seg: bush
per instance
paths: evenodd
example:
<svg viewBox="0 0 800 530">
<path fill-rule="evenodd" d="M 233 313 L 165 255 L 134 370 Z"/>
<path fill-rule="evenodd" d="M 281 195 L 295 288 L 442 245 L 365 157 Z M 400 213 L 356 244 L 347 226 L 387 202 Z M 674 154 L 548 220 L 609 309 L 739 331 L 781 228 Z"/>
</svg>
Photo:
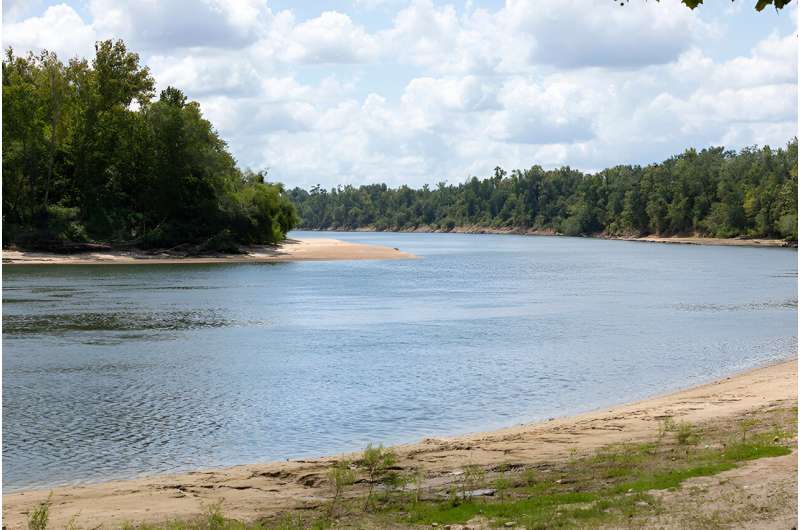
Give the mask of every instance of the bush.
<svg viewBox="0 0 800 530">
<path fill-rule="evenodd" d="M 375 448 L 370 442 L 365 449 L 361 459 L 358 464 L 365 470 L 368 476 L 369 488 L 365 505 L 365 509 L 368 507 L 371 500 L 374 485 L 377 481 L 386 485 L 390 484 L 394 481 L 395 477 L 391 472 L 390 468 L 394 466 L 396 462 L 396 455 L 393 450 L 384 448 L 382 444 Z"/>
<path fill-rule="evenodd" d="M 48 238 L 57 240 L 61 242 L 84 242 L 89 241 L 85 227 L 78 221 L 80 214 L 79 208 L 73 208 L 56 205 L 48 206 L 46 214 Z"/>
<path fill-rule="evenodd" d="M 778 222 L 778 230 L 783 237 L 789 240 L 796 241 L 798 238 L 798 221 L 797 214 L 782 215 Z"/>
<path fill-rule="evenodd" d="M 330 517 L 334 517 L 336 508 L 344 490 L 348 486 L 353 484 L 355 480 L 355 474 L 351 467 L 350 461 L 343 460 L 335 463 L 333 467 L 328 472 L 328 479 L 334 493 L 331 503 L 329 514 Z"/>
</svg>

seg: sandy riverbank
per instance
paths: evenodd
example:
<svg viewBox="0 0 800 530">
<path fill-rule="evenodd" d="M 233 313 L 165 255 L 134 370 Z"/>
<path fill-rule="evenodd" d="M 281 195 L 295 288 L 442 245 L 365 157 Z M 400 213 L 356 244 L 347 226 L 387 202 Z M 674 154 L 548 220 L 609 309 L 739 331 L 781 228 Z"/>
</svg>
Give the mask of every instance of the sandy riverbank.
<svg viewBox="0 0 800 530">
<path fill-rule="evenodd" d="M 632 236 L 612 236 L 600 234 L 593 236 L 585 236 L 590 238 L 655 243 L 686 244 L 699 245 L 761 247 L 796 247 L 797 245 L 781 239 L 718 238 L 694 236 L 673 236 L 669 237 L 651 236 L 636 237 Z M 552 230 L 527 229 L 513 228 L 488 228 L 477 226 L 457 226 L 450 230 L 444 230 L 429 226 L 420 226 L 416 228 L 400 231 L 404 233 L 453 233 L 476 234 L 517 235 L 542 236 L 564 236 Z M 372 228 L 360 228 L 353 231 L 362 232 L 381 232 Z"/>
<path fill-rule="evenodd" d="M 605 410 L 495 431 L 452 438 L 432 438 L 396 447 L 400 467 L 420 467 L 426 470 L 428 486 L 439 486 L 454 480 L 454 474 L 468 464 L 488 466 L 511 461 L 528 465 L 563 459 L 568 455 L 585 454 L 610 444 L 648 440 L 655 436 L 661 420 L 666 417 L 694 423 L 737 417 L 770 406 L 797 406 L 797 363 L 796 359 L 753 370 L 683 391 Z M 330 492 L 325 478 L 327 469 L 337 457 L 311 459 L 248 465 L 169 476 L 161 476 L 83 486 L 65 487 L 53 489 L 51 516 L 52 527 L 62 527 L 78 513 L 80 527 L 115 527 L 126 521 L 158 521 L 170 518 L 188 518 L 202 512 L 207 505 L 221 500 L 228 516 L 243 519 L 252 519 L 290 510 L 316 507 L 327 501 Z M 26 528 L 26 512 L 47 497 L 49 491 L 30 491 L 4 495 L 4 523 L 10 529 Z M 791 475 L 795 471 L 784 465 L 785 471 Z"/>
<path fill-rule="evenodd" d="M 51 253 L 32 252 L 15 250 L 3 250 L 2 261 L 4 265 L 91 264 L 184 264 L 285 262 L 294 261 L 414 259 L 414 255 L 389 247 L 345 242 L 336 239 L 316 238 L 289 239 L 277 246 L 254 246 L 243 248 L 243 254 L 221 254 L 183 257 L 165 253 L 147 253 L 140 251 L 107 251 L 64 255 Z"/>
<path fill-rule="evenodd" d="M 793 245 L 781 239 L 751 239 L 729 238 L 687 237 L 669 237 L 645 236 L 630 238 L 625 237 L 613 238 L 618 240 L 658 243 L 700 245 L 727 246 L 764 247 L 792 247 Z"/>
</svg>

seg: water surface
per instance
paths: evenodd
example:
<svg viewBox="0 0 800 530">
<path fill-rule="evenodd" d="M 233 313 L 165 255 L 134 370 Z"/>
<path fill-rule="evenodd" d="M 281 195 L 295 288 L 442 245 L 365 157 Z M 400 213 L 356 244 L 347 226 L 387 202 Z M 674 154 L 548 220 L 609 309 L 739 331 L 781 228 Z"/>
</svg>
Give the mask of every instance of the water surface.
<svg viewBox="0 0 800 530">
<path fill-rule="evenodd" d="M 759 364 L 796 355 L 797 283 L 796 250 L 686 246 L 569 238 L 449 234 L 294 234 L 389 245 L 421 256 L 419 260 L 255 264 L 3 267 L 3 484 L 10 490 L 356 450 L 370 441 L 389 443 L 488 429 L 601 407 L 691 385 Z"/>
</svg>

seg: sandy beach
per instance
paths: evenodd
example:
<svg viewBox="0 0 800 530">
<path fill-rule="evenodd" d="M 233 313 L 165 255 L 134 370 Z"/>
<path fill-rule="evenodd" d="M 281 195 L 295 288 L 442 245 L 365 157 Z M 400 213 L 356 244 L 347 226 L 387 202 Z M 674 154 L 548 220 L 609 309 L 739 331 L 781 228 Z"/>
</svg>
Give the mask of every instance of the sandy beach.
<svg viewBox="0 0 800 530">
<path fill-rule="evenodd" d="M 792 246 L 784 240 L 778 239 L 754 239 L 732 238 L 714 238 L 691 236 L 693 237 L 669 237 L 645 236 L 628 238 L 625 237 L 613 238 L 628 241 L 632 241 L 656 243 L 679 244 L 720 246 L 766 247 L 788 247 Z"/>
<path fill-rule="evenodd" d="M 485 433 L 472 434 L 454 438 L 428 438 L 415 443 L 395 447 L 401 468 L 424 468 L 428 487 L 444 486 L 467 465 L 488 466 L 511 462 L 528 465 L 544 464 L 573 455 L 586 454 L 611 444 L 649 440 L 654 438 L 663 418 L 670 417 L 677 421 L 699 423 L 731 419 L 770 408 L 797 406 L 797 360 L 792 360 L 752 370 L 686 390 L 608 409 Z M 227 516 L 248 520 L 299 509 L 313 509 L 326 502 L 330 493 L 325 477 L 330 465 L 342 456 L 249 465 L 80 486 L 54 488 L 52 492 L 51 527 L 62 527 L 77 514 L 81 527 L 116 527 L 127 521 L 152 522 L 173 518 L 188 518 L 200 513 L 211 503 L 222 501 Z M 781 459 L 765 459 L 731 472 L 731 480 L 763 481 L 764 476 L 796 481 L 796 453 Z M 5 526 L 11 529 L 26 528 L 26 512 L 47 498 L 49 490 L 8 493 L 3 497 Z"/>
<path fill-rule="evenodd" d="M 58 254 L 3 249 L 2 258 L 3 265 L 72 265 L 107 264 L 129 265 L 134 264 L 182 264 L 195 263 L 200 264 L 223 263 L 263 263 L 301 261 L 413 259 L 417 256 L 389 247 L 345 242 L 341 240 L 322 238 L 289 239 L 277 246 L 254 246 L 243 248 L 241 254 L 221 254 L 187 257 L 172 255 L 168 253 L 147 253 L 140 251 L 109 251 L 62 255 Z"/>
</svg>

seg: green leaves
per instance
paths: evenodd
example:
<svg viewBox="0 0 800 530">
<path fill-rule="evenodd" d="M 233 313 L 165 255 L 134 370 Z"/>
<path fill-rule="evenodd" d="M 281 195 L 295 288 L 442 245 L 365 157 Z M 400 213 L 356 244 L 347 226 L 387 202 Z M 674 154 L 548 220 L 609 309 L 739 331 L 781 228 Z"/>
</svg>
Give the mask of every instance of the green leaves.
<svg viewBox="0 0 800 530">
<path fill-rule="evenodd" d="M 791 3 L 794 0 L 757 0 L 755 7 L 756 11 L 761 11 L 766 7 L 771 5 L 775 7 L 776 10 L 780 10 Z M 703 0 L 681 0 L 683 4 L 693 10 L 703 3 Z M 630 0 L 618 0 L 620 5 L 623 6 L 627 4 Z"/>
<path fill-rule="evenodd" d="M 74 59 L 65 65 L 51 52 L 17 58 L 9 48 L 3 61 L 3 166 L 4 242 L 31 246 L 46 241 L 96 240 L 144 246 L 173 246 L 184 243 L 220 249 L 236 249 L 238 243 L 277 243 L 297 222 L 296 212 L 278 184 L 267 184 L 262 173 L 256 180 L 241 173 L 226 145 L 203 116 L 199 104 L 191 101 L 176 87 L 167 87 L 153 103 L 155 81 L 136 53 L 130 52 L 122 41 L 98 41 L 93 61 Z"/>
<path fill-rule="evenodd" d="M 435 230 L 442 231 L 462 230 L 535 231 L 573 235 L 605 234 L 638 236 L 649 233 L 665 235 L 694 234 L 722 237 L 782 237 L 796 241 L 797 191 L 797 140 L 793 139 L 785 149 L 748 148 L 737 153 L 714 147 L 698 151 L 690 149 L 661 163 L 647 166 L 615 166 L 591 175 L 566 168 L 545 171 L 537 166 L 508 173 L 498 171 L 486 179 L 471 178 L 458 186 L 441 184 L 434 189 L 389 188 L 384 184 L 340 187 L 327 191 L 317 186 L 308 191 L 295 189 L 288 193 L 297 206 L 305 228 L 320 229 Z"/>
</svg>

